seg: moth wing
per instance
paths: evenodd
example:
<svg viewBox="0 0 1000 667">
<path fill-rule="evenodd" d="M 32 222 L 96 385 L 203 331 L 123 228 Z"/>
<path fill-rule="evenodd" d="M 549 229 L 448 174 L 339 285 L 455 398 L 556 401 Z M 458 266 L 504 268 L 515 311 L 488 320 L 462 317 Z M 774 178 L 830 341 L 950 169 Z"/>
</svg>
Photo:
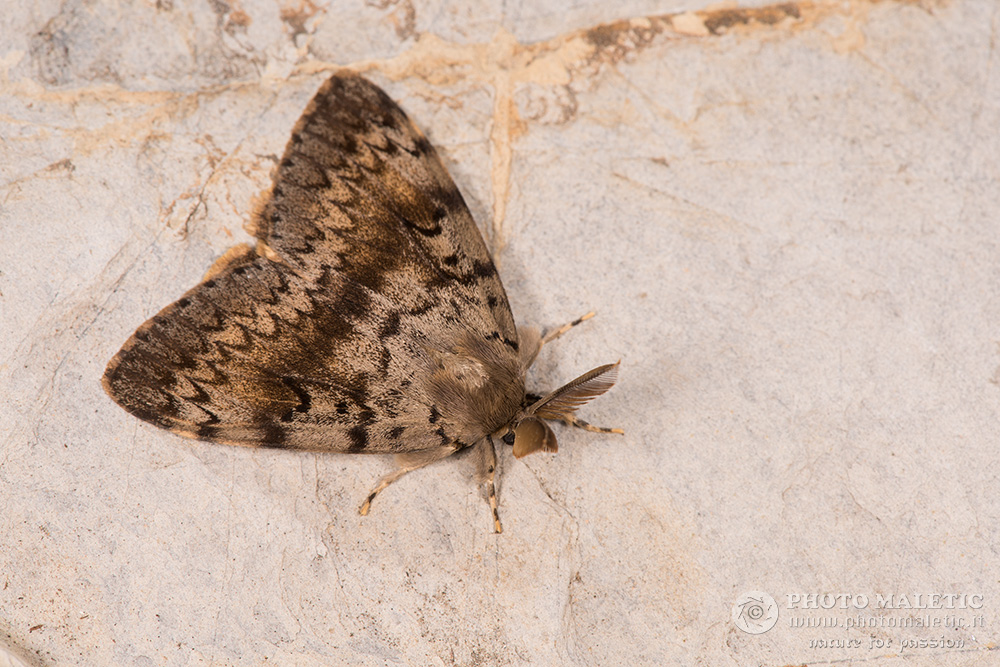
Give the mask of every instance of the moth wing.
<svg viewBox="0 0 1000 667">
<path fill-rule="evenodd" d="M 226 266 L 142 325 L 110 362 L 102 380 L 107 393 L 122 407 L 139 418 L 182 435 L 230 444 L 347 452 L 402 452 L 438 447 L 452 440 L 442 429 L 434 409 L 419 392 L 405 391 L 427 369 L 418 349 L 406 343 L 417 335 L 399 322 L 392 333 L 384 331 L 395 305 L 337 272 L 309 282 L 285 266 L 259 256 L 246 247 L 241 255 L 227 258 Z"/>
<path fill-rule="evenodd" d="M 255 233 L 288 265 L 312 280 L 328 271 L 338 272 L 404 306 L 408 313 L 419 313 L 437 304 L 446 304 L 449 317 L 460 318 L 470 330 L 496 335 L 517 351 L 517 333 L 504 288 L 480 233 L 462 197 L 431 144 L 386 93 L 359 75 L 344 71 L 329 78 L 318 91 L 296 125 L 275 175 L 274 185 L 257 218 Z"/>
<path fill-rule="evenodd" d="M 322 86 L 295 127 L 268 197 L 255 220 L 259 251 L 228 256 L 205 281 L 143 325 L 108 365 L 103 384 L 114 400 L 140 418 L 183 435 L 226 443 L 336 451 L 405 452 L 475 441 L 523 397 L 523 378 L 507 377 L 517 365 L 517 334 L 504 289 L 469 211 L 433 148 L 402 112 L 380 89 L 353 73 L 336 74 Z M 442 374 L 442 359 L 476 349 L 486 365 L 449 361 L 459 375 Z M 474 400 L 463 390 L 465 379 L 488 400 Z M 497 371 L 478 382 L 478 367 Z"/>
</svg>

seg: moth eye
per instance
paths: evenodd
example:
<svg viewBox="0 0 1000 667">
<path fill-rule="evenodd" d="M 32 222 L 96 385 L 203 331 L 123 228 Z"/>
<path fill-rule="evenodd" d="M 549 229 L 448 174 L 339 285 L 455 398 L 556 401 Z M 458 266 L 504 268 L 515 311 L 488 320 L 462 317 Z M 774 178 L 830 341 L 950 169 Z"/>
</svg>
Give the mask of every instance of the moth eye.
<svg viewBox="0 0 1000 667">
<path fill-rule="evenodd" d="M 503 442 L 509 445 L 513 445 L 515 441 L 515 431 L 511 431 L 502 437 Z"/>
</svg>

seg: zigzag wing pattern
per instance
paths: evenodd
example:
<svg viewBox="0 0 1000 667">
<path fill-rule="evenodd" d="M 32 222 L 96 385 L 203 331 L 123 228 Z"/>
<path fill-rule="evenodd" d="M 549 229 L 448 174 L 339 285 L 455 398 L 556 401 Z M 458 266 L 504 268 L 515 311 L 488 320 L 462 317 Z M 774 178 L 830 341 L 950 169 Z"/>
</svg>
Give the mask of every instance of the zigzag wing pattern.
<svg viewBox="0 0 1000 667">
<path fill-rule="evenodd" d="M 233 444 L 351 452 L 406 452 L 471 444 L 511 418 L 523 399 L 523 368 L 519 367 L 517 333 L 502 284 L 467 207 L 430 144 L 381 90 L 355 74 L 341 73 L 326 81 L 298 122 L 276 174 L 274 187 L 255 224 L 262 246 L 226 259 L 226 265 L 140 327 L 108 365 L 103 382 L 109 395 L 133 415 L 186 436 Z"/>
</svg>

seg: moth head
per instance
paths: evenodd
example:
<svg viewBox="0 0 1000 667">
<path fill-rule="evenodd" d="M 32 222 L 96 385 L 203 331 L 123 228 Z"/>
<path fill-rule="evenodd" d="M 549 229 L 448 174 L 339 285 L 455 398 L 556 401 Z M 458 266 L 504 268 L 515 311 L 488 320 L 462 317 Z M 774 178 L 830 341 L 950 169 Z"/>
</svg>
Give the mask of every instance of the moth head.
<svg viewBox="0 0 1000 667">
<path fill-rule="evenodd" d="M 609 390 L 616 382 L 619 362 L 596 368 L 584 374 L 526 407 L 508 427 L 500 439 L 505 443 L 513 446 L 514 457 L 519 458 L 538 451 L 551 452 L 558 452 L 558 445 L 555 435 L 545 420 L 567 421 L 573 418 L 575 411 L 582 405 Z"/>
<path fill-rule="evenodd" d="M 554 453 L 558 451 L 558 445 L 555 435 L 549 426 L 539 418 L 532 416 L 526 416 L 501 439 L 506 443 L 513 445 L 513 453 L 516 458 L 521 458 L 529 454 L 539 451 Z"/>
</svg>

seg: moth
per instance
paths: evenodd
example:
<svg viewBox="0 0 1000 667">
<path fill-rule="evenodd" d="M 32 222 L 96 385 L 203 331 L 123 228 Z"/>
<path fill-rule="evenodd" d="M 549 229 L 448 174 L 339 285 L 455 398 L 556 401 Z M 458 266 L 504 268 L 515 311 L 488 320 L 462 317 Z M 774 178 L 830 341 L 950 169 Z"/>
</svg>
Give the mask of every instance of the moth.
<svg viewBox="0 0 1000 667">
<path fill-rule="evenodd" d="M 514 457 L 557 450 L 557 439 L 547 422 L 553 420 L 605 434 L 622 430 L 591 426 L 574 415 L 581 405 L 608 390 L 616 382 L 618 363 L 599 366 L 545 396 L 525 392 L 525 375 L 542 347 L 590 315 L 544 335 L 532 327 L 517 330 L 503 285 L 482 237 L 462 197 L 431 144 L 384 91 L 357 74 L 341 70 L 324 83 L 298 120 L 273 178 L 272 188 L 259 204 L 250 225 L 257 246 L 238 245 L 218 260 L 200 283 L 139 327 L 107 365 L 102 384 L 111 398 L 132 415 L 182 436 L 226 444 L 329 452 L 394 454 L 398 468 L 381 478 L 359 509 L 364 516 L 377 494 L 406 473 L 472 447 L 480 485 L 484 485 L 497 533 L 501 532 L 496 493 L 496 442 L 512 445 Z"/>
</svg>

